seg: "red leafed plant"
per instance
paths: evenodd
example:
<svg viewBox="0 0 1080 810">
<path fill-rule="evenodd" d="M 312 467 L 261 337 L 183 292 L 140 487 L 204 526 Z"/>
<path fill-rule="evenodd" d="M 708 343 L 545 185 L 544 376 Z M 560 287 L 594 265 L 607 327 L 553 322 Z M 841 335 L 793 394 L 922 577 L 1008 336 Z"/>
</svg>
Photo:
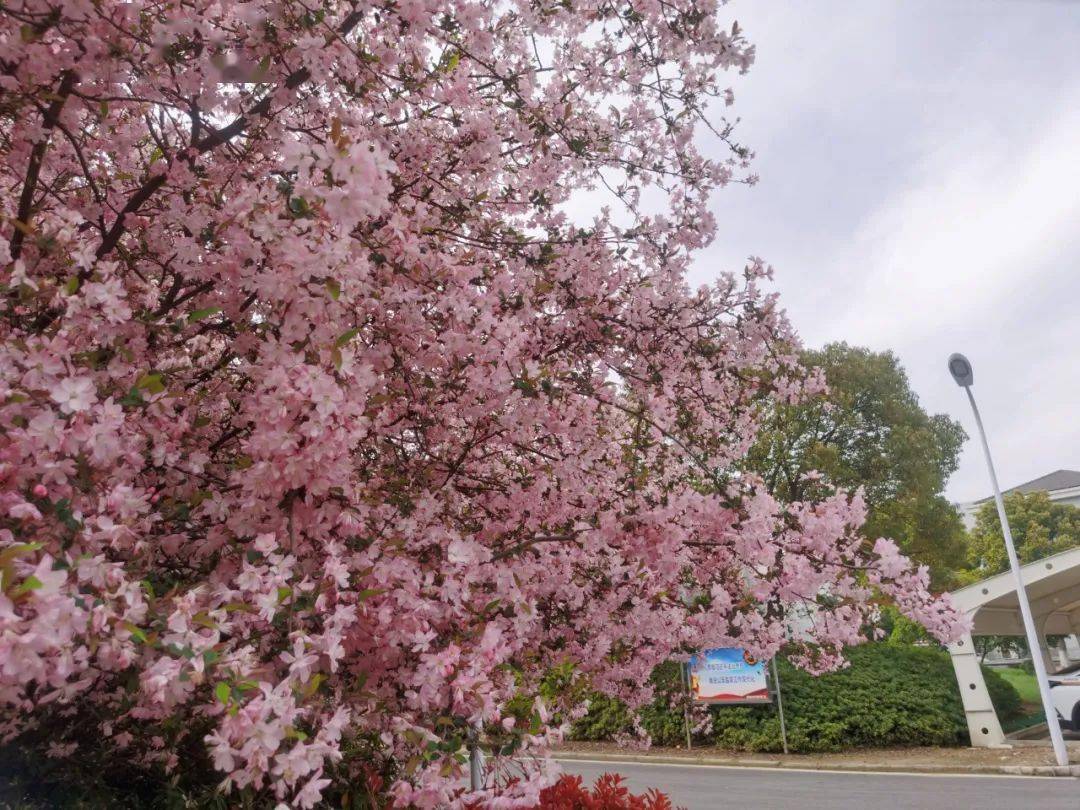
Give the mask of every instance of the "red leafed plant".
<svg viewBox="0 0 1080 810">
<path fill-rule="evenodd" d="M 623 784 L 623 778 L 617 774 L 608 773 L 599 777 L 591 791 L 584 786 L 580 776 L 564 775 L 557 783 L 541 791 L 538 810 L 674 810 L 672 803 L 666 795 L 653 787 L 641 795 L 632 794 Z"/>
</svg>

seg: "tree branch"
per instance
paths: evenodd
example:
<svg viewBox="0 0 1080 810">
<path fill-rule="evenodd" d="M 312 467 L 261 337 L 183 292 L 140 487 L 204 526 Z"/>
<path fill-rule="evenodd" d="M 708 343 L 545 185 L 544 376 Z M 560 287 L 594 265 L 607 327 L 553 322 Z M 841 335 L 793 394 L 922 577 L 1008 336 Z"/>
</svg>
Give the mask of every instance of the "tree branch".
<svg viewBox="0 0 1080 810">
<path fill-rule="evenodd" d="M 224 128 L 215 130 L 194 145 L 196 155 L 204 154 L 230 141 L 247 130 L 254 120 L 265 116 L 270 112 L 274 93 L 269 92 L 247 112 L 241 114 Z M 126 230 L 124 223 L 125 215 L 136 212 L 165 182 L 165 174 L 159 174 L 144 183 L 126 203 L 96 252 L 96 258 L 100 259 L 113 250 Z M 283 87 L 288 90 L 294 90 L 310 78 L 310 71 L 305 67 L 292 72 L 285 80 Z M 363 13 L 353 10 L 336 29 L 340 37 L 347 34 L 360 22 Z M 83 271 L 80 276 L 90 277 L 88 271 Z"/>
<path fill-rule="evenodd" d="M 25 237 L 30 231 L 30 222 L 32 214 L 33 198 L 51 132 L 55 127 L 65 103 L 78 79 L 77 75 L 71 70 L 62 72 L 61 81 L 53 101 L 45 113 L 43 119 L 44 134 L 35 144 L 31 152 L 27 173 L 21 193 L 15 224 L 15 231 L 10 241 L 10 254 L 13 261 L 20 257 Z"/>
</svg>

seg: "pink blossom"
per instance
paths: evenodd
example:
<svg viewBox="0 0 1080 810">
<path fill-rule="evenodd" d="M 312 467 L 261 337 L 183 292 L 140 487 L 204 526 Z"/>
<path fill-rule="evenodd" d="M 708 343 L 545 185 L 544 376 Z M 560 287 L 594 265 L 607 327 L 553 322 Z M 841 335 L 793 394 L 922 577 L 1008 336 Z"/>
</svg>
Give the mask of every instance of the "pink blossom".
<svg viewBox="0 0 1080 810">
<path fill-rule="evenodd" d="M 37 507 L 28 502 L 18 502 L 10 506 L 7 511 L 9 516 L 16 519 L 36 521 L 41 520 L 42 516 Z"/>
<path fill-rule="evenodd" d="M 538 702 L 544 674 L 569 664 L 580 683 L 636 704 L 651 698 L 648 673 L 666 657 L 705 644 L 744 646 L 768 656 L 785 643 L 785 614 L 809 617 L 794 658 L 812 671 L 843 665 L 842 646 L 862 640 L 882 595 L 945 641 L 965 629 L 953 604 L 928 592 L 928 576 L 882 540 L 869 552 L 858 530 L 866 515 L 859 492 L 782 505 L 751 475 L 735 475 L 771 409 L 821 390 L 821 375 L 798 366 L 796 335 L 767 286 L 773 270 L 756 257 L 696 291 L 686 281 L 691 261 L 718 231 L 710 200 L 725 183 L 753 180 L 745 150 L 711 160 L 695 140 L 709 99 L 730 103 L 720 79 L 748 69 L 756 56 L 722 3 L 636 2 L 632 21 L 601 3 L 463 2 L 320 3 L 315 17 L 291 2 L 192 0 L 179 15 L 146 0 L 15 2 L 0 20 L 5 115 L 0 118 L 0 265 L 8 295 L 0 325 L 0 514 L 0 550 L 12 575 L 0 597 L 0 735 L 30 746 L 30 729 L 111 726 L 94 755 L 158 771 L 184 768 L 179 752 L 201 748 L 219 773 L 226 804 L 244 789 L 256 805 L 316 806 L 334 779 L 353 779 L 375 760 L 398 775 L 381 789 L 400 805 L 440 808 L 463 804 L 461 729 L 514 738 L 524 755 L 482 800 L 494 806 L 531 805 L 555 771 L 545 753 L 580 707 L 567 694 Z M 570 202 L 580 188 L 615 190 L 584 219 Z M 38 755 L 74 756 L 60 735 Z"/>
<path fill-rule="evenodd" d="M 317 777 L 308 781 L 296 796 L 295 799 L 296 804 L 302 808 L 310 808 L 315 806 L 319 802 L 324 788 L 331 783 L 330 779 Z"/>
<path fill-rule="evenodd" d="M 63 413 L 73 413 L 87 411 L 96 399 L 93 382 L 85 377 L 76 378 L 68 377 L 58 381 L 52 389 L 51 394 L 52 399 L 59 404 Z"/>
</svg>

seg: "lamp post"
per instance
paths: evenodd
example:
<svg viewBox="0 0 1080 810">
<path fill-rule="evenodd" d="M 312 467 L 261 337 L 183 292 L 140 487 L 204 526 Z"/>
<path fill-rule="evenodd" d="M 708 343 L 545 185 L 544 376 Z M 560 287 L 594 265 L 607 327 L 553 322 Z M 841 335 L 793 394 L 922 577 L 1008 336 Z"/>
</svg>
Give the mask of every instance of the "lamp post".
<svg viewBox="0 0 1080 810">
<path fill-rule="evenodd" d="M 482 723 L 479 720 L 470 732 L 469 737 L 470 791 L 475 792 L 484 789 L 484 756 L 479 744 L 480 735 L 482 730 Z"/>
<path fill-rule="evenodd" d="M 964 355 L 955 352 L 949 357 L 948 366 L 951 375 L 958 385 L 965 389 L 973 411 L 993 488 L 995 501 L 1002 528 L 1004 540 L 1012 572 L 1015 580 L 1017 597 L 1053 748 L 1058 765 L 1068 766 L 1068 757 L 1056 711 L 1051 700 L 1046 667 L 1040 652 L 1041 647 L 1035 626 L 1005 510 L 1004 504 L 983 425 L 971 388 L 973 384 L 973 371 L 970 363 Z"/>
</svg>

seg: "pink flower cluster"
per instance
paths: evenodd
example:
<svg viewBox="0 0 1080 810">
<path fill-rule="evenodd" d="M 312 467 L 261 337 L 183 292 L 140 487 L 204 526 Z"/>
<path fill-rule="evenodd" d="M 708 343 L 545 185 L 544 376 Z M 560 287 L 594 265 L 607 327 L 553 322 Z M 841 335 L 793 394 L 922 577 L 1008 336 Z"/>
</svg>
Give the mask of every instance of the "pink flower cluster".
<svg viewBox="0 0 1080 810">
<path fill-rule="evenodd" d="M 957 615 L 887 541 L 865 548 L 858 497 L 783 507 L 736 467 L 772 403 L 795 400 L 821 383 L 793 359 L 795 340 L 774 299 L 758 289 L 768 270 L 759 260 L 696 291 L 684 281 L 691 255 L 716 233 L 707 198 L 719 185 L 746 180 L 748 154 L 722 122 L 714 130 L 733 147 L 729 159 L 705 159 L 692 138 L 710 100 L 732 101 L 719 75 L 749 68 L 755 52 L 713 0 L 619 3 L 597 0 L 411 1 L 9 0 L 0 19 L 0 562 L 0 735 L 7 741 L 50 728 L 49 756 L 78 758 L 88 744 L 173 775 L 188 767 L 177 751 L 202 750 L 225 790 L 305 809 L 363 785 L 419 807 L 529 805 L 555 774 L 542 753 L 560 729 L 536 694 L 545 672 L 568 661 L 598 688 L 640 701 L 650 667 L 700 644 L 736 644 L 768 656 L 785 641 L 785 616 L 804 605 L 813 622 L 800 653 L 808 667 L 836 666 L 841 646 L 861 639 L 882 593 L 944 640 L 957 632 Z M 467 751 L 475 738 L 494 758 L 490 785 L 467 795 Z M 567 202 L 603 194 L 586 222 L 571 219 Z"/>
</svg>

